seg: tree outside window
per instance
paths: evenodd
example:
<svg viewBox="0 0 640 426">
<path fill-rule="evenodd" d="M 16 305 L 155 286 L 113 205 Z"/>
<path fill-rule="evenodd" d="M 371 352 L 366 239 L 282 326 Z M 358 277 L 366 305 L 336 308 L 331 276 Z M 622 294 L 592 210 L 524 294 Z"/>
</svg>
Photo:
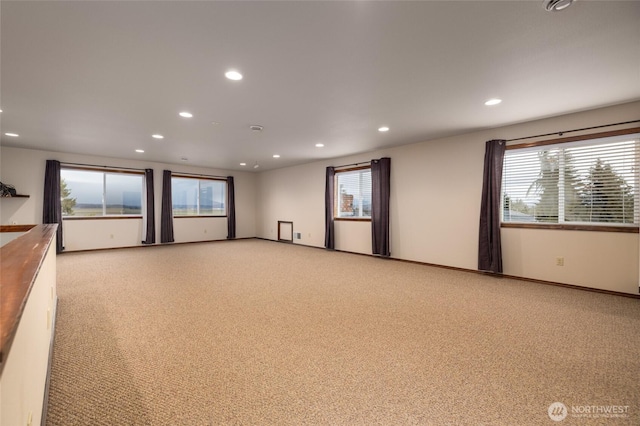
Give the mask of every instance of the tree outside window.
<svg viewBox="0 0 640 426">
<path fill-rule="evenodd" d="M 62 214 L 68 216 L 74 215 L 74 208 L 76 205 L 76 198 L 71 198 L 71 192 L 66 183 L 65 179 L 61 179 L 61 194 Z"/>
</svg>

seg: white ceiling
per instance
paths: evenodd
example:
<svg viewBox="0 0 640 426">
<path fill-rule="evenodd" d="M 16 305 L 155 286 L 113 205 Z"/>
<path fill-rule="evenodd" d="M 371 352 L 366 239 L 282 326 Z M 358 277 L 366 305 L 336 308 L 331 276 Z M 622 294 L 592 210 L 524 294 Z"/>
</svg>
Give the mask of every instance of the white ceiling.
<svg viewBox="0 0 640 426">
<path fill-rule="evenodd" d="M 0 96 L 2 145 L 182 164 L 181 157 L 188 158 L 187 164 L 236 170 L 251 170 L 255 160 L 261 164 L 259 171 L 389 147 L 640 99 L 640 1 L 579 1 L 563 12 L 545 12 L 541 1 L 403 2 L 41 2 L 1 1 L 1 52 Z M 225 79 L 224 72 L 233 67 L 244 74 L 242 82 Z M 493 107 L 484 106 L 484 101 L 497 96 L 505 102 Z M 263 133 L 253 133 L 248 127 L 253 124 L 264 125 Z M 184 120 L 177 113 L 186 110 L 195 116 Z M 385 124 L 392 129 L 385 134 L 376 130 Z M 150 137 L 156 132 L 166 137 L 159 141 Z M 4 132 L 19 133 L 18 139 L 5 136 Z"/>
</svg>

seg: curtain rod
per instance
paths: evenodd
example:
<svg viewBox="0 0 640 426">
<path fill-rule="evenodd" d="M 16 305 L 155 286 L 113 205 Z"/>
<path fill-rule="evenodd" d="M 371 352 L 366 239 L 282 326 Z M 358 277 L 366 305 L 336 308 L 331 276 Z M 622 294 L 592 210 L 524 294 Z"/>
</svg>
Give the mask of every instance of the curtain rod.
<svg viewBox="0 0 640 426">
<path fill-rule="evenodd" d="M 78 163 L 74 163 L 60 162 L 61 166 L 81 166 L 97 168 L 102 168 L 118 170 L 129 170 L 140 171 L 144 172 L 145 170 L 146 169 L 133 168 L 123 167 L 100 165 L 88 164 Z"/>
<path fill-rule="evenodd" d="M 335 168 L 340 168 L 354 166 L 362 165 L 367 164 L 371 164 L 371 161 L 367 161 L 363 162 L 349 164 L 336 166 L 332 166 Z"/>
<path fill-rule="evenodd" d="M 506 142 L 516 141 L 535 138 L 556 135 L 561 136 L 565 133 L 568 133 L 595 129 L 608 127 L 627 124 L 635 123 L 640 122 L 640 120 L 631 120 L 633 121 L 622 122 L 591 127 L 562 131 L 550 133 L 524 137 L 511 139 L 507 139 Z"/>
<path fill-rule="evenodd" d="M 203 174 L 189 173 L 175 172 L 171 171 L 172 175 L 194 176 L 206 177 L 211 178 L 218 178 L 227 179 L 228 176 L 209 175 Z"/>
</svg>

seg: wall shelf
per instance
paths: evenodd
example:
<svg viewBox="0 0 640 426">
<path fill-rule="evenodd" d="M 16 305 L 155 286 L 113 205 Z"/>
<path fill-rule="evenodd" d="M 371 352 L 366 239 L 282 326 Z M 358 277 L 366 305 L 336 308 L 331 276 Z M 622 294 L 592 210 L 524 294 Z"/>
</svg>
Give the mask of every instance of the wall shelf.
<svg viewBox="0 0 640 426">
<path fill-rule="evenodd" d="M 17 194 L 13 196 L 9 196 L 1 197 L 0 198 L 28 198 L 31 196 L 29 195 L 21 194 Z"/>
</svg>

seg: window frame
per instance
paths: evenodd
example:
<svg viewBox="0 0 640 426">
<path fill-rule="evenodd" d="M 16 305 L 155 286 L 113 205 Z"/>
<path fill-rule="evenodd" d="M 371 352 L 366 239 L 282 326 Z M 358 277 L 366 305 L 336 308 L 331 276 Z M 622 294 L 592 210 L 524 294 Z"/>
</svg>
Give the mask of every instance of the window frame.
<svg viewBox="0 0 640 426">
<path fill-rule="evenodd" d="M 333 215 L 335 221 L 342 221 L 365 222 L 371 222 L 372 219 L 371 216 L 367 217 L 341 217 L 338 215 L 339 211 L 339 205 L 340 199 L 338 191 L 339 190 L 338 183 L 338 175 L 342 173 L 357 171 L 362 170 L 371 170 L 371 165 L 366 165 L 362 166 L 344 168 L 339 170 L 335 170 L 334 179 L 334 196 Z"/>
<path fill-rule="evenodd" d="M 100 167 L 82 166 L 66 165 L 62 164 L 60 171 L 62 181 L 62 171 L 66 170 L 102 173 L 102 203 L 103 215 L 99 216 L 79 216 L 61 215 L 63 220 L 111 220 L 134 219 L 143 219 L 145 211 L 145 188 L 144 171 L 119 169 L 111 167 Z M 141 214 L 106 214 L 106 175 L 115 173 L 142 176 L 141 193 Z M 62 201 L 62 194 L 60 194 L 61 199 Z"/>
<path fill-rule="evenodd" d="M 225 184 L 224 189 L 224 197 L 225 201 L 224 208 L 224 215 L 200 214 L 190 215 L 186 214 L 178 215 L 174 213 L 173 203 L 174 197 L 172 185 L 172 216 L 174 219 L 193 218 L 226 218 L 228 215 L 228 207 L 227 203 L 228 195 L 228 183 L 227 179 L 215 177 L 203 176 L 195 176 L 186 174 L 172 173 L 171 175 L 172 183 L 173 185 L 173 178 L 184 179 L 190 179 L 198 181 L 197 211 L 199 212 L 200 208 L 200 181 L 213 181 L 222 182 Z"/>
<path fill-rule="evenodd" d="M 503 214 L 504 210 L 503 206 L 504 198 L 504 174 L 503 176 L 503 184 L 501 184 L 500 209 L 500 228 L 536 229 L 592 231 L 599 232 L 640 233 L 640 223 L 635 223 L 627 225 L 616 224 L 614 225 L 607 225 L 601 222 L 588 223 L 537 223 L 515 222 L 504 222 Z M 568 144 L 572 142 L 585 142 L 614 137 L 619 136 L 640 134 L 640 127 L 632 128 L 567 137 L 539 141 L 508 145 L 505 148 L 506 151 L 541 147 L 546 146 Z M 636 190 L 640 192 L 640 170 L 636 176 Z M 636 193 L 635 203 L 640 203 L 640 193 Z M 640 152 L 637 152 L 638 157 L 635 161 L 640 161 Z"/>
</svg>

